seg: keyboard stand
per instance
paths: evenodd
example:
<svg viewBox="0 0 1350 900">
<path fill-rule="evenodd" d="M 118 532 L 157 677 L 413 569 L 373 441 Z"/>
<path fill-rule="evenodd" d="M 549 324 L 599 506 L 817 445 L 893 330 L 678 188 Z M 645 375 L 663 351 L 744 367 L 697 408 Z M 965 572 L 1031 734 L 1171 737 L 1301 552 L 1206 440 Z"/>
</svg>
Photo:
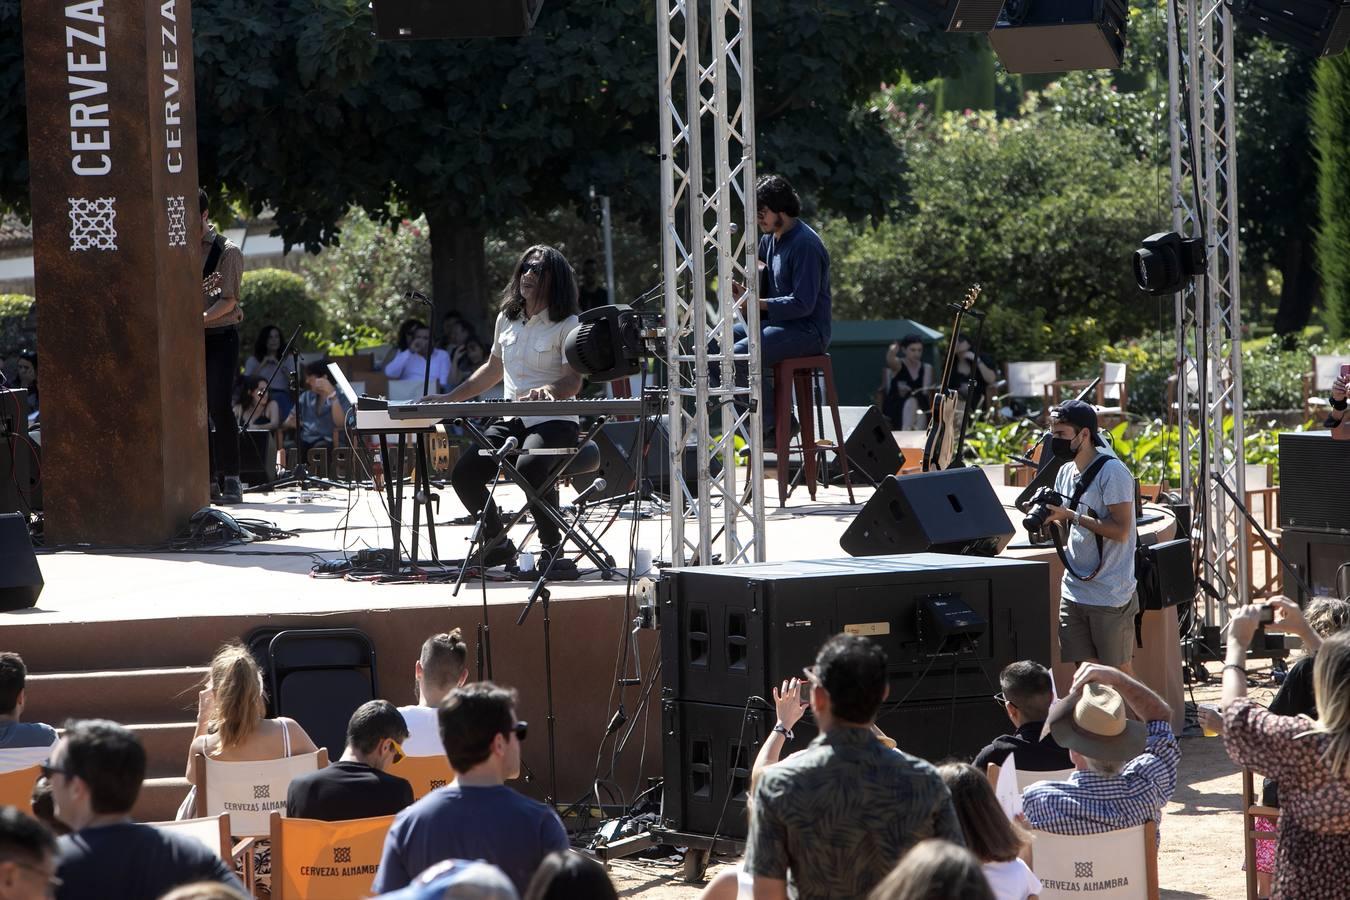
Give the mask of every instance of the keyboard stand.
<svg viewBox="0 0 1350 900">
<path fill-rule="evenodd" d="M 408 454 L 408 431 L 398 431 L 395 452 L 391 453 L 387 433 L 379 432 L 378 439 L 383 463 L 386 498 L 389 512 L 393 547 L 389 567 L 389 575 L 398 575 L 402 567 L 402 537 L 404 494 L 404 469 Z M 428 538 L 433 557 L 439 562 L 439 557 L 433 510 L 438 509 L 438 497 L 431 493 L 429 458 L 426 447 L 426 431 L 413 432 L 414 475 L 412 489 L 413 519 L 409 563 L 412 568 L 417 568 L 422 507 L 426 507 Z"/>
<path fill-rule="evenodd" d="M 482 559 L 506 541 L 512 528 L 535 506 L 554 522 L 565 543 L 569 540 L 598 567 L 604 579 L 609 580 L 615 575 L 615 560 L 585 527 L 569 521 L 557 507 L 543 497 L 557 482 L 583 448 L 594 439 L 605 423 L 606 417 L 600 416 L 573 449 L 551 454 L 558 456 L 560 460 L 540 487 L 535 489 L 508 457 L 502 462 L 502 471 L 526 494 L 526 502 L 499 534 L 485 542 L 480 551 Z M 455 422 L 469 431 L 479 449 L 493 449 L 493 445 L 483 432 L 470 419 L 460 419 Z"/>
</svg>

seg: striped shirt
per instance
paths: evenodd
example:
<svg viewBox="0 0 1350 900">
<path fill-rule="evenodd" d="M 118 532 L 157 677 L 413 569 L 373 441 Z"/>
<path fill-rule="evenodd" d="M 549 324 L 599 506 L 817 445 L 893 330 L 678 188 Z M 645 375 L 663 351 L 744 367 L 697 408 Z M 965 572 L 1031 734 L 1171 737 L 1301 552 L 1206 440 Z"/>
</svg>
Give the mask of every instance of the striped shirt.
<svg viewBox="0 0 1350 900">
<path fill-rule="evenodd" d="M 1024 813 L 1033 828 L 1057 834 L 1074 835 L 1097 834 L 1141 825 L 1150 820 L 1159 821 L 1162 808 L 1171 797 L 1176 786 L 1180 748 L 1167 720 L 1149 722 L 1145 751 L 1126 764 L 1118 776 L 1105 776 L 1089 771 L 1075 771 L 1067 781 L 1037 783 L 1027 788 L 1022 799 Z"/>
</svg>

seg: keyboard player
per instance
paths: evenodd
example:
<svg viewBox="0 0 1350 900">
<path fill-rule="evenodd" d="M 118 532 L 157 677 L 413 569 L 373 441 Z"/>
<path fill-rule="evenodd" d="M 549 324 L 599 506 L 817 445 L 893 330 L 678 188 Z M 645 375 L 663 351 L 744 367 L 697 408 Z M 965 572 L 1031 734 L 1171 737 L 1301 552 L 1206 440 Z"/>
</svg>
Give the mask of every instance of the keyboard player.
<svg viewBox="0 0 1350 900">
<path fill-rule="evenodd" d="M 564 339 L 578 323 L 578 290 L 575 274 L 563 254 L 550 246 L 535 245 L 524 251 L 502 296 L 489 358 L 449 394 L 435 395 L 429 399 L 456 401 L 470 400 L 502 382 L 505 399 L 562 400 L 574 397 L 582 386 L 581 376 L 565 362 Z M 523 476 L 536 487 L 544 483 L 559 459 L 555 456 L 530 455 L 529 450 L 547 448 L 574 448 L 580 438 L 578 417 L 563 414 L 500 418 L 484 430 L 494 449 L 513 436 L 524 453 L 514 462 Z M 476 516 L 489 504 L 488 482 L 497 474 L 497 463 L 492 457 L 469 452 L 461 456 L 450 477 L 459 499 Z M 538 510 L 533 510 L 544 552 L 552 554 L 558 551 L 562 536 L 554 523 Z M 516 547 L 508 538 L 484 559 L 486 566 L 504 565 L 515 560 Z M 495 505 L 488 508 L 484 517 L 486 542 L 501 533 L 504 526 Z M 556 487 L 548 499 L 557 506 Z"/>
</svg>

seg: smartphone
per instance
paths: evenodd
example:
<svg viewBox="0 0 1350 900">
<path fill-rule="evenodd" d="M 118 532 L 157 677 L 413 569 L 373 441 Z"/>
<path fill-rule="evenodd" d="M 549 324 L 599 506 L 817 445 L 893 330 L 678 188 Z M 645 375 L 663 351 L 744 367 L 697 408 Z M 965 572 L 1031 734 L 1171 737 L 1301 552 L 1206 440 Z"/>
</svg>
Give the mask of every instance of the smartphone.
<svg viewBox="0 0 1350 900">
<path fill-rule="evenodd" d="M 1261 608 L 1259 622 L 1262 625 L 1274 624 L 1274 619 L 1275 607 L 1267 605 Z"/>
<path fill-rule="evenodd" d="M 1345 381 L 1350 381 L 1350 364 L 1342 364 L 1340 367 L 1340 380 Z"/>
</svg>

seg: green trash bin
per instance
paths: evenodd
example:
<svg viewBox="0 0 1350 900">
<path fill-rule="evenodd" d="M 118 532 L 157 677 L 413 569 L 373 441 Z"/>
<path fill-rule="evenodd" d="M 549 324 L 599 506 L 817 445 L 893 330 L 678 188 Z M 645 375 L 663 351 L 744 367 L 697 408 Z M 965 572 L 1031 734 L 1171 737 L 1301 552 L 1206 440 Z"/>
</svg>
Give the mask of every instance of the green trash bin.
<svg viewBox="0 0 1350 900">
<path fill-rule="evenodd" d="M 840 404 L 844 406 L 867 406 L 874 402 L 876 393 L 881 387 L 887 349 L 891 343 L 910 333 L 919 334 L 925 342 L 924 361 L 934 365 L 934 378 L 939 377 L 941 363 L 937 351 L 937 342 L 944 336 L 941 332 L 907 319 L 861 321 L 851 320 L 833 322 L 829 351 Z"/>
</svg>

